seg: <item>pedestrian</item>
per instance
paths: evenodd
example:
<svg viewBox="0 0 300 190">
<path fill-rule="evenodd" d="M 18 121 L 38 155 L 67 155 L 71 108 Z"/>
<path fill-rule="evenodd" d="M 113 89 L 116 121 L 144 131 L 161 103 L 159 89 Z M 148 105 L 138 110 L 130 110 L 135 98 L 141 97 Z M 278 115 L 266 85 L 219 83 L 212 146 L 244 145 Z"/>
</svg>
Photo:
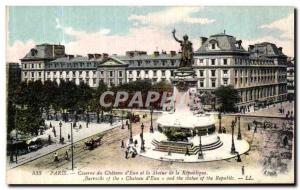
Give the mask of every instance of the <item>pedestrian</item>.
<svg viewBox="0 0 300 190">
<path fill-rule="evenodd" d="M 55 156 L 54 161 L 57 162 L 59 161 L 57 152 L 55 152 Z"/>
<path fill-rule="evenodd" d="M 68 151 L 69 150 L 66 150 L 65 155 L 65 160 L 69 160 Z"/>
<path fill-rule="evenodd" d="M 49 127 L 52 128 L 52 126 L 51 121 Z"/>
<path fill-rule="evenodd" d="M 245 170 L 243 165 L 242 167 L 242 175 L 246 174 L 245 173 Z"/>
<path fill-rule="evenodd" d="M 55 138 L 56 136 L 56 132 L 55 127 L 53 127 L 53 131 L 52 129 L 54 136 Z"/>
<path fill-rule="evenodd" d="M 250 123 L 248 123 L 248 131 L 250 131 L 251 130 Z"/>
<path fill-rule="evenodd" d="M 82 129 L 82 125 L 80 123 L 79 128 L 80 129 Z"/>
<path fill-rule="evenodd" d="M 138 142 L 137 140 L 134 140 L 134 146 L 135 148 Z"/>
<path fill-rule="evenodd" d="M 128 150 L 126 148 L 125 154 L 125 158 L 128 159 Z"/>
<path fill-rule="evenodd" d="M 186 155 L 190 156 L 189 150 L 187 146 L 186 151 L 185 155 Z"/>
<path fill-rule="evenodd" d="M 124 142 L 122 139 L 121 144 L 121 148 L 124 148 L 125 147 Z"/>
<path fill-rule="evenodd" d="M 254 133 L 258 132 L 257 131 L 257 126 L 255 126 Z"/>
<path fill-rule="evenodd" d="M 52 142 L 51 139 L 51 135 L 48 135 L 48 143 L 50 146 Z"/>
<path fill-rule="evenodd" d="M 86 123 L 86 128 L 88 128 L 89 122 Z"/>
</svg>

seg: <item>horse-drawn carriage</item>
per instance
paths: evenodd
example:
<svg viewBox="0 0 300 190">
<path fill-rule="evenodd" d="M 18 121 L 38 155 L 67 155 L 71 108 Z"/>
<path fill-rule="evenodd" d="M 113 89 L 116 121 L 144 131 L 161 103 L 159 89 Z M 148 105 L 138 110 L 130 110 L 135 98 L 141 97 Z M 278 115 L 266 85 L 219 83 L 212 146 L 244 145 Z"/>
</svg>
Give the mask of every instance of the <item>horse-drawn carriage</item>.
<svg viewBox="0 0 300 190">
<path fill-rule="evenodd" d="M 97 147 L 101 145 L 101 142 L 102 136 L 99 136 L 95 139 L 91 138 L 91 139 L 85 142 L 85 147 L 90 150 L 92 150 Z"/>
</svg>

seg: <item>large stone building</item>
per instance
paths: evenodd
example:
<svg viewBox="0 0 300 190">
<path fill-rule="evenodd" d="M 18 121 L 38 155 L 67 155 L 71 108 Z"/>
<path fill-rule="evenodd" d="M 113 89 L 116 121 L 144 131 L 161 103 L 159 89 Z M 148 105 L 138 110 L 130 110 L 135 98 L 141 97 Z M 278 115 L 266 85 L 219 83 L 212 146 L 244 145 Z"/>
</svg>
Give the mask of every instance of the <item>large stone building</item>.
<svg viewBox="0 0 300 190">
<path fill-rule="evenodd" d="M 293 96 L 295 92 L 295 69 L 294 58 L 288 58 L 287 67 L 287 85 L 288 93 L 292 94 Z"/>
<path fill-rule="evenodd" d="M 201 46 L 198 50 L 194 52 L 194 63 L 193 67 L 196 72 L 198 80 L 198 91 L 201 93 L 205 92 L 212 95 L 215 89 L 222 85 L 232 85 L 239 91 L 241 98 L 239 106 L 243 106 L 252 105 L 259 102 L 267 103 L 282 100 L 286 97 L 287 91 L 286 87 L 287 83 L 287 58 L 282 52 L 282 48 L 278 47 L 274 44 L 266 42 L 249 46 L 248 50 L 244 49 L 241 41 L 232 36 L 223 33 L 210 36 L 209 38 L 201 37 Z M 103 54 L 89 54 L 86 56 L 80 56 L 66 55 L 64 49 L 64 45 L 57 45 L 41 44 L 32 49 L 21 61 L 22 65 L 22 81 L 35 80 L 50 80 L 59 82 L 63 80 L 73 81 L 77 84 L 84 82 L 88 84 L 92 87 L 97 87 L 100 80 L 109 85 L 119 85 L 128 82 L 137 80 L 148 79 L 153 82 L 166 81 L 170 81 L 180 62 L 180 54 L 174 51 L 168 52 L 160 52 L 156 51 L 151 54 L 143 51 L 127 51 L 124 56 Z"/>
<path fill-rule="evenodd" d="M 275 44 L 266 42 L 249 46 L 248 51 L 243 48 L 241 40 L 236 40 L 236 38 L 226 34 L 223 33 L 219 34 L 213 35 L 208 38 L 201 37 L 201 46 L 194 54 L 195 62 L 194 68 L 196 71 L 198 79 L 198 88 L 200 91 L 212 93 L 214 92 L 212 91 L 222 85 L 231 85 L 238 90 L 241 98 L 240 105 L 247 106 L 260 102 L 267 103 L 282 100 L 287 96 L 286 81 L 286 63 L 287 57 L 282 52 L 282 48 L 277 48 Z"/>
</svg>

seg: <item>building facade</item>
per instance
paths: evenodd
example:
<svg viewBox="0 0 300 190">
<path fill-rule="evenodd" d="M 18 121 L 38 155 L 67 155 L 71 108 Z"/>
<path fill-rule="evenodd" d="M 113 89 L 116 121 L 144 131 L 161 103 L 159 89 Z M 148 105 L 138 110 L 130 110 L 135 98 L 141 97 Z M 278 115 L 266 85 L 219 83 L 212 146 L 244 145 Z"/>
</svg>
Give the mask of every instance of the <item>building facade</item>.
<svg viewBox="0 0 300 190">
<path fill-rule="evenodd" d="M 295 69 L 294 58 L 288 58 L 287 67 L 287 85 L 288 93 L 290 94 L 294 94 L 295 92 Z"/>
<path fill-rule="evenodd" d="M 198 79 L 198 88 L 200 92 L 207 92 L 213 95 L 213 91 L 221 85 L 225 86 L 230 85 L 237 89 L 241 98 L 239 106 L 247 106 L 254 105 L 259 102 L 269 103 L 285 99 L 287 94 L 286 83 L 286 63 L 287 57 L 282 52 L 282 48 L 277 48 L 274 44 L 266 42 L 249 46 L 248 51 L 243 48 L 241 39 L 237 41 L 235 37 L 223 33 L 210 36 L 209 38 L 201 37 L 201 47 L 196 51 L 194 56 L 195 60 L 194 68 L 196 71 Z"/>
<path fill-rule="evenodd" d="M 285 99 L 287 94 L 287 58 L 282 52 L 282 48 L 278 47 L 274 44 L 266 42 L 249 46 L 248 50 L 244 49 L 241 41 L 232 36 L 223 33 L 210 36 L 209 38 L 201 37 L 201 46 L 198 50 L 194 52 L 194 63 L 193 68 L 196 73 L 198 81 L 198 90 L 200 94 L 205 92 L 213 95 L 215 89 L 222 85 L 226 86 L 231 85 L 238 90 L 241 97 L 239 106 L 244 106 L 253 105 L 258 102 L 270 102 L 279 101 Z M 59 84 L 61 80 L 72 81 L 78 84 L 82 81 L 92 87 L 98 87 L 100 80 L 109 86 L 122 84 L 131 81 L 148 79 L 154 82 L 158 82 L 163 81 L 170 82 L 180 62 L 180 52 L 171 51 L 169 52 L 160 52 L 156 51 L 149 55 L 144 51 L 127 51 L 124 56 L 103 54 L 90 54 L 83 56 L 65 55 L 64 46 L 60 45 L 41 44 L 32 49 L 21 61 L 22 65 L 22 81 L 37 80 L 50 80 L 55 81 Z"/>
</svg>

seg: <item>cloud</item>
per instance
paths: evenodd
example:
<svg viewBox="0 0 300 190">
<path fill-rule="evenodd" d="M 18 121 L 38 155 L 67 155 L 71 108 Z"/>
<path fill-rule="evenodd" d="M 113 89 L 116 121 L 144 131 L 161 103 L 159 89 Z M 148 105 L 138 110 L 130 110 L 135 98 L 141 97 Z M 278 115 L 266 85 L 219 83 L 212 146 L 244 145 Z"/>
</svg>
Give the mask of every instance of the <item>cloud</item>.
<svg viewBox="0 0 300 190">
<path fill-rule="evenodd" d="M 25 42 L 19 41 L 20 40 L 16 41 L 11 46 L 7 45 L 6 54 L 6 61 L 9 62 L 20 62 L 19 58 L 20 59 L 23 58 L 29 51 L 30 49 L 35 47 L 35 42 L 33 40 L 29 40 Z"/>
<path fill-rule="evenodd" d="M 281 38 L 289 40 L 294 40 L 294 14 L 290 14 L 290 15 L 284 18 L 282 18 L 273 22 L 269 24 L 262 25 L 258 28 L 267 29 L 278 30 L 282 32 L 282 33 L 280 36 Z"/>
<path fill-rule="evenodd" d="M 265 42 L 269 42 L 273 43 L 278 47 L 283 47 L 283 53 L 287 55 L 288 56 L 294 57 L 294 41 L 292 40 L 285 40 L 277 38 L 270 36 L 265 36 L 255 39 L 244 39 L 243 42 L 243 47 L 247 49 L 248 47 L 248 45 Z"/>
<path fill-rule="evenodd" d="M 145 25 L 156 26 L 161 27 L 173 25 L 176 23 L 180 23 L 199 24 L 209 24 L 215 22 L 215 21 L 216 20 L 212 19 L 197 17 L 192 17 L 192 14 L 196 13 L 200 11 L 201 11 L 202 7 L 174 7 L 161 11 L 157 12 L 149 13 L 145 15 L 138 15 L 134 14 L 129 16 L 127 20 L 132 21 L 138 22 Z"/>
<path fill-rule="evenodd" d="M 284 53 L 288 56 L 294 57 L 294 14 L 291 14 L 286 17 L 277 20 L 271 23 L 262 25 L 257 28 L 262 29 L 269 29 L 271 30 L 270 35 L 266 36 L 263 36 L 256 39 L 243 39 L 244 47 L 248 47 L 248 45 L 257 43 L 266 42 L 270 42 L 276 44 L 277 47 L 283 47 L 283 53 Z M 277 37 L 272 36 L 272 32 L 273 30 L 277 30 L 281 31 L 281 36 Z"/>
<path fill-rule="evenodd" d="M 123 55 L 126 51 L 131 50 L 142 50 L 147 51 L 150 53 L 156 50 L 167 50 L 165 51 L 174 50 L 179 50 L 180 46 L 172 38 L 171 33 L 151 27 L 147 27 L 131 28 L 128 35 L 107 35 L 108 31 L 90 32 L 81 31 L 77 31 L 70 27 L 64 29 L 66 35 L 68 35 L 75 39 L 74 40 L 65 44 L 66 50 L 67 53 L 72 54 L 102 53 L 116 54 Z"/>
</svg>

